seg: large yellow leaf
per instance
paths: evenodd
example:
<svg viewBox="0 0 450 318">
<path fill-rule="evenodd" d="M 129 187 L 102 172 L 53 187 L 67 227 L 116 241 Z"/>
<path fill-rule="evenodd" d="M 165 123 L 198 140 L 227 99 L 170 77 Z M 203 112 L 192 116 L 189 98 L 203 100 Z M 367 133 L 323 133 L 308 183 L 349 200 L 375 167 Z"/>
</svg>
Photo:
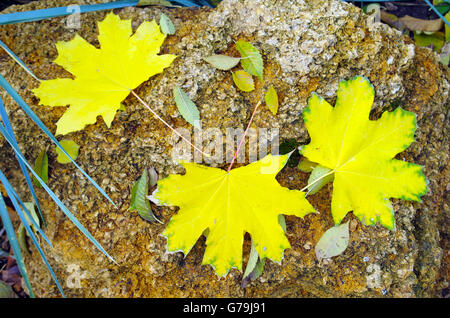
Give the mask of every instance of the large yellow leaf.
<svg viewBox="0 0 450 318">
<path fill-rule="evenodd" d="M 57 42 L 58 57 L 54 62 L 61 66 L 74 75 L 74 79 L 66 78 L 42 81 L 40 86 L 33 91 L 43 105 L 54 106 L 71 106 L 58 121 L 56 134 L 64 134 L 83 129 L 86 125 L 95 123 L 98 115 L 102 116 L 107 126 L 110 127 L 112 121 L 123 100 L 129 95 L 131 90 L 135 88 L 150 77 L 161 72 L 170 65 L 176 56 L 171 54 L 157 55 L 166 36 L 160 32 L 159 26 L 154 21 L 142 23 L 132 36 L 131 20 L 122 20 L 111 12 L 103 21 L 98 23 L 100 50 L 93 46 L 77 34 L 71 42 Z"/>
<path fill-rule="evenodd" d="M 297 190 L 290 190 L 281 186 L 275 179 L 276 174 L 283 168 L 290 155 L 276 156 L 269 155 L 261 160 L 233 170 L 228 173 L 221 169 L 203 166 L 193 163 L 182 163 L 186 170 L 186 175 L 172 175 L 158 182 L 158 189 L 152 194 L 152 200 L 160 204 L 180 207 L 179 212 L 173 217 L 163 233 L 168 238 L 168 251 L 181 251 L 187 255 L 195 243 L 205 230 L 209 229 L 203 263 L 212 265 L 219 276 L 225 276 L 232 267 L 242 269 L 242 252 L 243 240 L 245 232 L 249 233 L 261 258 L 266 257 L 280 263 L 285 249 L 290 245 L 278 220 L 278 214 L 294 215 L 300 217 L 314 211 L 313 207 L 306 201 L 304 193 Z"/>
<path fill-rule="evenodd" d="M 417 201 L 427 192 L 427 182 L 421 166 L 392 158 L 405 149 L 414 141 L 414 134 L 416 127 L 416 119 L 415 114 L 399 108 L 392 112 L 385 112 L 379 120 L 375 121 L 368 120 L 374 97 L 374 89 L 368 80 L 362 77 L 356 77 L 339 84 L 336 104 L 334 108 L 322 98 L 315 94 L 309 99 L 309 106 L 302 114 L 312 141 L 302 149 L 302 154 L 310 160 L 332 170 L 334 174 L 332 205 L 332 213 L 335 223 L 339 224 L 348 212 L 352 211 L 363 223 L 373 225 L 378 221 L 391 230 L 394 226 L 394 214 L 389 198 L 398 198 Z"/>
</svg>

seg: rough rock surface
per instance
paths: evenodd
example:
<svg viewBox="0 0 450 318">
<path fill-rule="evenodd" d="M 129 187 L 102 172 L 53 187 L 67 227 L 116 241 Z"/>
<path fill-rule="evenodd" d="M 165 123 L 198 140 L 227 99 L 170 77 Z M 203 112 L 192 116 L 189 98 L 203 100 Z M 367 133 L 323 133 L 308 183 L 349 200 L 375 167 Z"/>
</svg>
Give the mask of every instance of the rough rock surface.
<svg viewBox="0 0 450 318">
<path fill-rule="evenodd" d="M 280 96 L 279 114 L 275 117 L 265 108 L 255 116 L 254 127 L 279 128 L 281 140 L 293 138 L 302 143 L 309 141 L 301 116 L 311 92 L 315 91 L 334 104 L 338 82 L 357 75 L 369 77 L 376 90 L 373 118 L 398 105 L 417 114 L 418 120 L 417 141 L 398 157 L 423 165 L 431 189 L 420 204 L 393 199 L 396 215 L 396 232 L 378 226 L 364 227 L 350 212 L 344 221 L 350 220 L 350 244 L 342 255 L 320 262 L 315 259 L 314 247 L 324 231 L 333 225 L 330 210 L 331 184 L 309 199 L 320 213 L 303 218 L 287 217 L 287 235 L 293 248 L 286 250 L 281 265 L 268 261 L 262 276 L 242 290 L 242 273 L 233 269 L 226 278 L 218 279 L 211 267 L 201 265 L 205 240 L 201 237 L 186 259 L 181 253 L 166 254 L 166 240 L 160 235 L 177 208 L 154 207 L 154 212 L 164 224 L 146 222 L 135 213 L 128 211 L 131 186 L 146 167 L 155 166 L 161 178 L 184 170 L 171 159 L 171 149 L 177 140 L 131 95 L 124 102 L 126 110 L 118 112 L 109 130 L 101 120 L 81 131 L 68 135 L 81 146 L 77 162 L 106 190 L 119 208 L 114 208 L 81 175 L 73 166 L 57 164 L 53 145 L 5 93 L 1 91 L 22 149 L 31 162 L 43 148 L 49 149 L 50 186 L 116 260 L 118 265 L 111 263 L 89 243 L 55 205 L 43 190 L 38 190 L 48 224 L 46 231 L 55 248 L 44 248 L 69 297 L 154 297 L 306 297 L 327 296 L 350 297 L 418 297 L 437 296 L 436 291 L 447 286 L 446 267 L 442 267 L 443 253 L 440 243 L 440 231 L 447 236 L 448 205 L 444 197 L 448 181 L 448 96 L 450 76 L 431 51 L 415 47 L 412 41 L 384 24 L 376 23 L 354 6 L 338 0 L 305 1 L 225 0 L 216 9 L 168 8 L 155 7 L 122 9 L 115 11 L 123 18 L 133 18 L 133 28 L 145 20 L 156 18 L 164 11 L 174 22 L 178 32 L 166 39 L 161 52 L 179 55 L 171 67 L 143 84 L 136 90 L 153 108 L 175 127 L 192 128 L 179 115 L 171 93 L 173 85 L 180 85 L 199 107 L 203 128 L 218 127 L 223 133 L 229 127 L 245 128 L 254 106 L 270 85 L 274 85 Z M 65 18 L 0 27 L 0 38 L 42 79 L 71 76 L 52 62 L 56 57 L 55 41 L 70 40 L 77 32 L 93 44 L 98 44 L 96 22 L 103 19 L 105 12 L 82 14 L 80 30 L 67 29 Z M 233 45 L 237 39 L 248 40 L 262 51 L 265 65 L 264 82 L 256 81 L 256 91 L 243 94 L 234 87 L 230 72 L 216 70 L 201 59 L 213 53 L 239 56 Z M 42 107 L 29 89 L 39 85 L 4 53 L 0 51 L 0 72 L 18 91 L 52 131 L 65 108 Z M 59 296 L 58 291 L 35 251 L 26 261 L 37 296 Z M 27 192 L 9 146 L 0 140 L 0 167 L 25 197 Z M 277 177 L 283 186 L 298 190 L 305 185 L 308 175 L 288 166 Z M 64 0 L 48 0 L 10 8 L 6 12 L 19 11 L 64 5 Z M 244 265 L 248 257 L 249 240 L 248 235 L 244 247 Z M 77 0 L 70 3 L 89 3 L 100 2 Z"/>
</svg>

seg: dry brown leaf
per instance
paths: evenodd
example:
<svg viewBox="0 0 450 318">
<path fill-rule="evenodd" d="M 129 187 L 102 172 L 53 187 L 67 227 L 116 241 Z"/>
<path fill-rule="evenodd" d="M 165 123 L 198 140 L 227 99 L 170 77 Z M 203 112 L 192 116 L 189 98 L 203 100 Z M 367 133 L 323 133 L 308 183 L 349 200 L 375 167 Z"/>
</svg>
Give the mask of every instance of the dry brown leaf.
<svg viewBox="0 0 450 318">
<path fill-rule="evenodd" d="M 409 30 L 414 31 L 419 31 L 436 32 L 440 30 L 443 26 L 443 20 L 439 18 L 440 19 L 428 20 L 420 19 L 405 15 L 405 16 L 399 19 Z"/>
</svg>

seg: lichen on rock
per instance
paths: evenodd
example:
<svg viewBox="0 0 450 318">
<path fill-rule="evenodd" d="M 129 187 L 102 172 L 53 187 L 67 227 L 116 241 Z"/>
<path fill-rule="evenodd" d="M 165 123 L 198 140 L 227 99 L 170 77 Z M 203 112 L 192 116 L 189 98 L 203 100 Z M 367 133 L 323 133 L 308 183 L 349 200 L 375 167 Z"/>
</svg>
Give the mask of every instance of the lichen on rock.
<svg viewBox="0 0 450 318">
<path fill-rule="evenodd" d="M 131 187 L 145 167 L 154 166 L 161 178 L 184 170 L 171 159 L 171 151 L 178 141 L 170 136 L 166 127 L 155 118 L 131 95 L 124 102 L 125 110 L 117 113 L 110 129 L 100 120 L 81 131 L 69 135 L 83 150 L 76 161 L 103 187 L 119 208 L 112 207 L 73 166 L 57 164 L 54 153 L 49 153 L 49 185 L 120 265 L 112 264 L 92 246 L 61 213 L 43 190 L 37 189 L 48 225 L 46 232 L 55 248 L 43 245 L 68 296 L 75 297 L 295 297 L 314 296 L 399 297 L 434 296 L 438 285 L 446 282 L 446 277 L 439 277 L 442 255 L 439 231 L 444 231 L 445 186 L 448 182 L 448 96 L 450 77 L 449 71 L 440 66 L 430 50 L 415 47 L 413 42 L 399 32 L 381 23 L 375 23 L 359 9 L 340 0 L 280 1 L 225 0 L 215 9 L 132 7 L 114 11 L 123 18 L 132 19 L 134 28 L 146 20 L 157 19 L 162 11 L 174 22 L 177 32 L 166 39 L 160 54 L 175 54 L 179 56 L 168 69 L 138 87 L 136 91 L 154 110 L 175 127 L 193 130 L 179 114 L 171 93 L 174 86 L 180 86 L 198 106 L 203 128 L 218 128 L 224 135 L 227 128 L 245 128 L 254 107 L 271 85 L 275 86 L 281 103 L 276 117 L 268 109 L 260 110 L 254 120 L 254 127 L 279 128 L 280 141 L 293 138 L 305 144 L 309 137 L 300 116 L 312 91 L 316 92 L 334 105 L 338 82 L 359 75 L 366 76 L 374 86 L 376 94 L 372 114 L 374 118 L 398 105 L 417 114 L 416 142 L 397 157 L 423 165 L 431 189 L 420 204 L 393 199 L 397 230 L 393 232 L 378 226 L 365 228 L 351 213 L 343 221 L 351 220 L 349 248 L 341 255 L 318 263 L 312 247 L 333 223 L 329 209 L 331 184 L 309 199 L 320 213 L 303 218 L 286 217 L 287 233 L 292 248 L 286 251 L 281 265 L 267 261 L 263 275 L 243 289 L 240 285 L 243 274 L 233 269 L 227 277 L 218 280 L 211 267 L 201 265 L 205 241 L 201 238 L 186 258 L 180 253 L 166 254 L 166 241 L 160 234 L 177 209 L 169 207 L 154 207 L 154 213 L 164 224 L 146 222 L 136 214 L 128 211 Z M 67 72 L 52 62 L 56 56 L 55 42 L 71 40 L 76 32 L 97 46 L 97 21 L 103 20 L 106 11 L 81 14 L 81 29 L 67 29 L 66 18 L 55 18 L 39 22 L 2 26 L 0 38 L 42 79 L 70 76 Z M 201 59 L 212 54 L 224 54 L 239 57 L 233 43 L 240 39 L 249 41 L 262 52 L 264 63 L 264 82 L 256 81 L 256 90 L 243 94 L 234 86 L 230 72 L 217 70 Z M 0 71 L 52 131 L 65 108 L 42 107 L 30 90 L 38 85 L 4 53 L 0 51 Z M 25 155 L 32 161 L 50 142 L 5 93 L 0 91 Z M 37 296 L 58 296 L 58 291 L 37 254 L 33 254 L 26 262 Z M 27 192 L 11 150 L 2 140 L 0 146 L 1 168 L 21 194 Z M 288 166 L 277 176 L 281 185 L 300 190 L 307 183 L 307 174 Z M 6 12 L 63 6 L 64 0 L 44 0 L 26 5 L 9 7 Z M 244 262 L 248 257 L 250 241 L 247 236 L 244 247 Z M 75 0 L 71 4 L 106 2 Z M 74 283 L 75 275 L 82 278 Z"/>
</svg>

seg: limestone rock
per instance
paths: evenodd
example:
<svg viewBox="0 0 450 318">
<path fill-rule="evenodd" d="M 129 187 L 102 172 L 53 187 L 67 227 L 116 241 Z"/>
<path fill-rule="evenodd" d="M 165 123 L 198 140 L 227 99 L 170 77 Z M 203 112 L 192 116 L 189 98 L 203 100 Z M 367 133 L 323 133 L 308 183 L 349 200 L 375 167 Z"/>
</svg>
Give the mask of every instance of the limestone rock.
<svg viewBox="0 0 450 318">
<path fill-rule="evenodd" d="M 280 103 L 278 116 L 273 116 L 268 109 L 263 109 L 255 116 L 254 127 L 279 128 L 280 141 L 292 138 L 306 144 L 309 138 L 300 115 L 312 91 L 316 92 L 334 105 L 338 82 L 357 75 L 368 76 L 376 91 L 373 118 L 399 105 L 418 114 L 417 141 L 398 157 L 423 165 L 431 189 L 420 204 L 393 199 L 397 230 L 392 232 L 379 226 L 365 227 L 350 213 L 344 221 L 351 220 L 349 248 L 341 255 L 319 263 L 315 257 L 313 248 L 323 233 L 333 225 L 330 210 L 331 185 L 309 198 L 320 213 L 303 218 L 287 217 L 287 235 L 293 248 L 286 250 L 281 265 L 268 261 L 262 276 L 242 290 L 240 286 L 243 274 L 233 269 L 226 278 L 218 279 L 211 267 L 201 265 L 205 241 L 201 238 L 186 258 L 180 253 L 166 254 L 166 241 L 160 235 L 177 208 L 152 207 L 163 224 L 146 222 L 135 213 L 128 211 L 131 187 L 145 167 L 154 166 L 161 178 L 184 170 L 171 159 L 171 151 L 178 141 L 170 136 L 168 129 L 156 119 L 131 95 L 124 101 L 126 111 L 119 111 L 109 130 L 100 118 L 96 124 L 68 136 L 81 146 L 77 161 L 106 191 L 119 207 L 114 209 L 73 166 L 57 164 L 52 144 L 6 94 L 1 92 L 21 147 L 31 163 L 43 148 L 49 148 L 50 177 L 48 184 L 120 265 L 113 264 L 94 248 L 59 210 L 43 190 L 37 189 L 48 225 L 45 231 L 54 244 L 54 249 L 42 244 L 68 297 L 87 297 L 296 297 L 313 296 L 400 297 L 435 296 L 436 288 L 444 287 L 446 277 L 439 277 L 442 255 L 439 230 L 444 231 L 448 208 L 444 198 L 445 186 L 448 182 L 448 97 L 450 73 L 437 62 L 436 55 L 427 49 L 417 48 L 410 39 L 386 25 L 374 22 L 358 8 L 339 0 L 281 0 L 276 2 L 269 0 L 225 0 L 215 9 L 145 7 L 115 10 L 121 17 L 133 20 L 133 27 L 159 16 L 162 11 L 173 20 L 177 31 L 166 39 L 161 52 L 179 56 L 167 70 L 141 85 L 136 92 L 148 102 L 157 113 L 176 127 L 193 130 L 179 115 L 171 91 L 176 84 L 184 89 L 199 108 L 203 128 L 218 128 L 224 135 L 227 128 L 245 128 L 254 107 L 272 84 L 278 91 Z M 55 42 L 70 40 L 76 32 L 97 46 L 97 21 L 101 21 L 107 12 L 82 13 L 80 30 L 68 29 L 65 17 L 38 22 L 1 26 L 0 37 L 42 80 L 71 76 L 52 61 L 56 58 Z M 256 80 L 256 91 L 242 94 L 233 84 L 231 73 L 215 69 L 201 59 L 214 53 L 239 56 L 233 45 L 239 39 L 247 40 L 260 49 L 264 60 L 264 82 Z M 55 123 L 65 109 L 41 106 L 30 90 L 39 85 L 4 53 L 0 51 L 0 71 L 51 130 L 55 132 Z M 36 252 L 25 261 L 37 296 L 52 297 L 60 295 Z M 0 140 L 0 167 L 24 197 L 29 195 L 10 148 Z M 309 176 L 294 168 L 285 168 L 277 178 L 284 187 L 301 189 Z M 47 0 L 8 8 L 8 12 L 66 5 L 64 0 Z M 248 236 L 244 246 L 244 265 L 248 257 L 250 244 Z M 76 0 L 70 2 L 82 4 L 101 2 Z M 227 164 L 213 164 L 223 168 Z"/>
</svg>

